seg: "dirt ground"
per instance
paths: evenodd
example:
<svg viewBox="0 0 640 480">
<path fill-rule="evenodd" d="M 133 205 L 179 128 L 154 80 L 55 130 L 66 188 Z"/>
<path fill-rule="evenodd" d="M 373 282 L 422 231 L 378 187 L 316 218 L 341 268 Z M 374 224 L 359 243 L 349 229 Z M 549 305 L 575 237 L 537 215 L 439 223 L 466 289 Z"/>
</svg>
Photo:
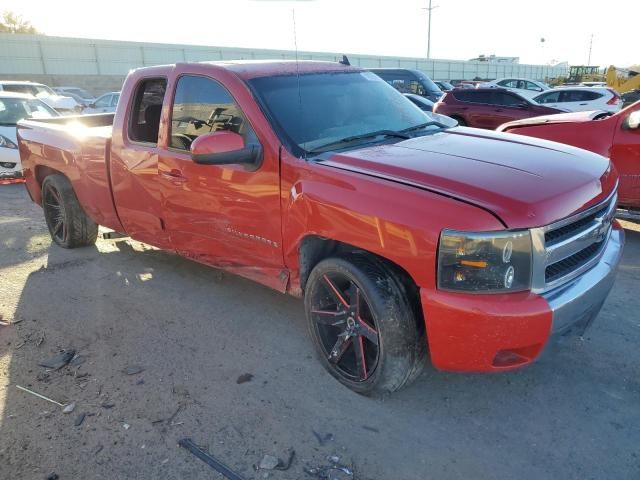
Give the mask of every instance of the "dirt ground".
<svg viewBox="0 0 640 480">
<path fill-rule="evenodd" d="M 528 369 L 492 375 L 464 375 L 427 371 L 412 387 L 385 398 L 371 399 L 356 395 L 334 381 L 314 358 L 304 319 L 302 303 L 251 282 L 130 241 L 99 241 L 95 247 L 66 252 L 51 243 L 39 208 L 31 204 L 22 185 L 0 186 L 0 312 L 3 321 L 18 324 L 0 327 L 0 479 L 43 479 L 53 473 L 65 479 L 212 479 L 224 478 L 177 444 L 187 436 L 247 479 L 269 478 L 287 480 L 323 478 L 304 470 L 337 462 L 355 473 L 353 477 L 333 469 L 331 478 L 355 478 L 359 480 L 490 479 L 640 479 L 640 227 L 628 222 L 625 254 L 616 285 L 596 323 L 584 339 L 564 338 L 548 346 L 542 358 Z M 75 349 L 80 358 L 57 372 L 37 365 L 69 348 Z M 296 452 L 289 470 L 254 470 L 266 454 L 286 459 L 290 448 Z M 75 410 L 65 415 L 61 408 L 16 388 L 18 384 L 64 404 L 75 402 Z"/>
</svg>

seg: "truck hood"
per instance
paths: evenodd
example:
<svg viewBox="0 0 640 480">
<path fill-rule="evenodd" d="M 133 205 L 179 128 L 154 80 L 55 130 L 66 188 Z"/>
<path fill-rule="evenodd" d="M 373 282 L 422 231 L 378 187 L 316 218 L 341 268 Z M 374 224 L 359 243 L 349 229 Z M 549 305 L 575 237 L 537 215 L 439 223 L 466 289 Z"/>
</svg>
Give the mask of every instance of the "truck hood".
<svg viewBox="0 0 640 480">
<path fill-rule="evenodd" d="M 356 172 L 418 187 L 476 205 L 493 213 L 509 228 L 526 228 L 547 225 L 592 205 L 605 198 L 615 187 L 617 175 L 605 157 L 574 147 L 539 139 L 462 127 L 391 144 L 323 155 L 321 164 Z"/>
</svg>

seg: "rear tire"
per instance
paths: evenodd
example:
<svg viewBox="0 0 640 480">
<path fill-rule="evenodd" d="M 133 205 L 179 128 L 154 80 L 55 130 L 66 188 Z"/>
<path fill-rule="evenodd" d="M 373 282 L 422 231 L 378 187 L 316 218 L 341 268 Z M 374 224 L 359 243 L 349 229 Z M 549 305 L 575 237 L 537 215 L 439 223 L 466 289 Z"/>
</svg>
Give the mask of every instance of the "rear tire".
<svg viewBox="0 0 640 480">
<path fill-rule="evenodd" d="M 305 308 L 310 334 L 321 362 L 331 375 L 355 392 L 368 395 L 396 391 L 409 384 L 419 376 L 426 361 L 426 343 L 422 323 L 414 312 L 407 291 L 397 275 L 376 259 L 365 255 L 355 255 L 348 258 L 329 258 L 322 261 L 311 272 L 305 290 Z"/>
<path fill-rule="evenodd" d="M 46 177 L 42 185 L 42 202 L 45 218 L 52 240 L 61 247 L 69 249 L 95 244 L 98 234 L 98 225 L 88 217 L 80 205 L 71 184 L 67 178 L 62 175 L 57 174 Z"/>
</svg>

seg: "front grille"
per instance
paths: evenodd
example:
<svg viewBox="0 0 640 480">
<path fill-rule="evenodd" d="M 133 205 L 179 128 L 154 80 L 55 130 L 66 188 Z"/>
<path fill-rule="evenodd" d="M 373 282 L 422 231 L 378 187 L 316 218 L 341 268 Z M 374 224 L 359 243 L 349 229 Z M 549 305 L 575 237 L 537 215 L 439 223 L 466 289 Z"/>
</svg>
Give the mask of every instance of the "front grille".
<svg viewBox="0 0 640 480">
<path fill-rule="evenodd" d="M 595 212 L 574 222 L 554 230 L 548 231 L 545 234 L 545 243 L 550 244 L 554 242 L 558 242 L 577 234 L 589 227 L 597 217 L 601 216 L 606 212 L 609 207 L 608 203 L 607 205 Z"/>
<path fill-rule="evenodd" d="M 610 235 L 617 199 L 615 191 L 607 199 L 595 206 L 549 226 L 531 229 L 532 237 L 536 246 L 536 254 L 534 258 L 534 271 L 533 288 L 537 291 L 546 291 L 556 287 L 580 275 L 596 265 L 605 247 Z"/>
<path fill-rule="evenodd" d="M 596 257 L 601 250 L 605 242 L 604 240 L 597 243 L 595 243 L 564 259 L 548 266 L 545 270 L 545 282 L 549 283 L 559 279 L 569 274 Z"/>
</svg>

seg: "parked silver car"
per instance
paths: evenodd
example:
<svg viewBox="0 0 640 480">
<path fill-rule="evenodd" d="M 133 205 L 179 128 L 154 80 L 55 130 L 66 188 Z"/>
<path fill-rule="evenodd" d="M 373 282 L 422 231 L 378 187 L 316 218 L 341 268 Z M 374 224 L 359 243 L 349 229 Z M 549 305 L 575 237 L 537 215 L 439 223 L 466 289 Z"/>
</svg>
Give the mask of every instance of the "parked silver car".
<svg viewBox="0 0 640 480">
<path fill-rule="evenodd" d="M 115 112 L 118 101 L 119 100 L 120 92 L 111 92 L 102 95 L 96 99 L 96 101 L 85 108 L 83 111 L 84 114 L 95 113 L 110 113 Z"/>
</svg>

